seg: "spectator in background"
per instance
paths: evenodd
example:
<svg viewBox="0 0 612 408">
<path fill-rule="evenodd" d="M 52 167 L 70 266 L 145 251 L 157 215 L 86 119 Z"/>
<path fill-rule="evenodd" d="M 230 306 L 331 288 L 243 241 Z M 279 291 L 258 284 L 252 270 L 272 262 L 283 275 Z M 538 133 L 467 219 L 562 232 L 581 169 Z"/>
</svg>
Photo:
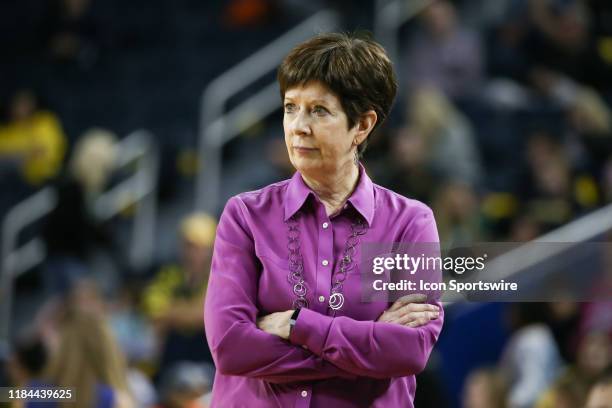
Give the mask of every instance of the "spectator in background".
<svg viewBox="0 0 612 408">
<path fill-rule="evenodd" d="M 61 338 L 58 349 L 52 352 L 47 372 L 47 380 L 49 384 L 60 387 L 69 387 L 77 392 L 78 404 L 83 407 L 114 408 L 132 407 L 133 405 L 126 378 L 126 371 L 124 358 L 106 322 L 100 314 L 84 311 L 74 311 L 68 314 L 60 327 Z M 67 402 L 56 406 L 72 407 L 75 403 Z"/>
<path fill-rule="evenodd" d="M 141 312 L 139 305 L 141 298 L 139 291 L 140 286 L 134 283 L 124 282 L 116 297 L 109 302 L 109 319 L 111 326 L 124 353 L 130 362 L 140 363 L 141 362 L 145 363 L 152 359 L 156 351 L 156 343 L 150 320 L 149 322 Z"/>
<path fill-rule="evenodd" d="M 398 131 L 391 150 L 392 162 L 385 162 L 386 167 L 380 178 L 383 184 L 407 196 L 428 202 L 434 202 L 440 236 L 442 242 L 466 242 L 481 238 L 479 210 L 479 200 L 474 189 L 481 183 L 482 167 L 480 156 L 471 124 L 443 93 L 431 87 L 425 87 L 414 90 L 409 101 L 407 125 Z"/>
<path fill-rule="evenodd" d="M 47 350 L 53 352 L 58 349 L 61 341 L 63 322 L 76 311 L 96 315 L 102 315 L 105 311 L 105 302 L 101 295 L 95 282 L 87 278 L 79 278 L 78 280 L 72 281 L 70 285 L 64 288 L 62 292 L 48 299 L 38 310 L 33 322 L 33 330 L 39 334 Z"/>
<path fill-rule="evenodd" d="M 514 1 L 507 6 L 501 21 L 494 25 L 486 37 L 487 41 L 487 74 L 492 78 L 505 78 L 520 82 L 526 82 L 529 67 L 528 56 L 526 50 L 526 43 L 530 29 L 529 20 L 526 15 L 527 11 L 524 2 Z"/>
<path fill-rule="evenodd" d="M 527 152 L 527 161 L 529 168 L 529 180 L 526 184 L 530 190 L 527 194 L 529 212 L 533 215 L 549 229 L 559 226 L 570 220 L 574 212 L 572 206 L 572 196 L 570 165 L 562 145 L 546 132 L 532 134 L 528 141 Z"/>
<path fill-rule="evenodd" d="M 582 407 L 587 396 L 587 392 L 596 382 L 612 365 L 612 347 L 608 338 L 605 334 L 598 332 L 591 332 L 584 336 L 580 342 L 578 348 L 575 362 L 567 367 L 549 391 L 540 400 L 537 408 Z"/>
<path fill-rule="evenodd" d="M 542 234 L 542 226 L 534 217 L 527 213 L 522 213 L 513 217 L 511 222 L 509 234 L 509 242 L 527 242 L 535 239 Z"/>
<path fill-rule="evenodd" d="M 391 146 L 388 156 L 383 157 L 376 179 L 383 185 L 405 196 L 425 202 L 431 202 L 433 193 L 434 179 L 431 168 L 429 167 L 427 154 L 428 146 L 425 138 L 420 134 L 407 127 L 403 127 L 397 131 L 390 142 Z"/>
<path fill-rule="evenodd" d="M 567 107 L 568 135 L 575 146 L 574 150 L 578 150 L 575 154 L 580 161 L 582 168 L 597 176 L 607 159 L 612 156 L 612 112 L 598 92 L 587 87 L 577 86 Z M 601 205 L 601 198 L 598 197 L 596 204 Z"/>
<path fill-rule="evenodd" d="M 606 333 L 594 331 L 585 335 L 579 344 L 576 361 L 575 370 L 577 375 L 590 385 L 612 365 L 612 344 L 609 337 Z"/>
<path fill-rule="evenodd" d="M 82 134 L 76 144 L 68 168 L 71 177 L 80 184 L 89 202 L 97 195 L 100 194 L 107 183 L 114 166 L 118 152 L 116 146 L 118 139 L 116 134 L 106 129 L 100 128 L 91 128 Z"/>
<path fill-rule="evenodd" d="M 48 356 L 47 348 L 38 336 L 30 335 L 27 337 L 18 339 L 10 356 L 7 364 L 8 374 L 13 386 L 20 387 L 34 387 L 40 380 L 47 362 Z"/>
<path fill-rule="evenodd" d="M 415 35 L 408 49 L 404 59 L 406 68 L 402 75 L 408 80 L 410 88 L 417 86 L 427 85 L 435 87 L 451 98 L 463 99 L 472 96 L 483 80 L 483 50 L 477 33 L 471 31 L 462 25 L 452 3 L 446 0 L 433 1 L 423 12 L 421 19 L 422 27 Z"/>
<path fill-rule="evenodd" d="M 399 130 L 393 142 L 392 160 L 380 177 L 381 183 L 394 190 L 409 197 L 430 202 L 436 194 L 435 185 L 446 183 L 461 185 L 470 190 L 479 183 L 482 168 L 472 128 L 468 120 L 459 112 L 445 95 L 433 88 L 418 88 L 411 96 L 408 109 L 408 124 Z M 441 236 L 444 242 L 444 234 L 440 228 Z"/>
<path fill-rule="evenodd" d="M 111 332 L 112 341 L 118 348 L 119 355 L 129 363 L 144 363 L 143 360 L 151 355 L 153 346 L 150 325 L 142 321 L 141 317 L 134 318 L 124 311 L 118 303 L 109 303 L 101 294 L 94 280 L 86 278 L 79 278 L 76 282 L 70 282 L 70 287 L 64 288 L 64 292 L 48 300 L 39 311 L 34 323 L 34 329 L 39 333 L 47 349 L 52 351 L 59 350 L 61 346 L 65 322 L 72 320 L 74 315 L 94 316 L 104 320 L 104 325 L 108 325 Z M 155 401 L 155 390 L 150 380 L 141 370 L 147 368 L 146 363 L 139 366 L 135 364 L 125 368 L 127 385 L 135 403 L 140 407 L 150 407 Z"/>
<path fill-rule="evenodd" d="M 478 184 L 481 171 L 481 163 L 472 127 L 467 118 L 460 113 L 446 96 L 434 88 L 419 88 L 411 95 L 408 111 L 408 127 L 415 137 L 422 137 L 426 148 L 425 157 L 433 175 L 438 181 L 444 181 L 451 180 L 474 186 Z"/>
<path fill-rule="evenodd" d="M 23 89 L 15 93 L 12 99 L 9 110 L 9 122 L 4 126 L 0 127 L 0 161 L 12 161 L 20 166 L 23 180 L 32 187 L 36 187 L 56 177 L 59 173 L 66 150 L 67 142 L 60 122 L 56 115 L 51 112 L 40 109 L 36 95 L 31 90 Z"/>
<path fill-rule="evenodd" d="M 594 384 L 589 393 L 587 402 L 585 408 L 612 408 L 612 372 L 608 372 L 607 374 L 603 376 Z"/>
<path fill-rule="evenodd" d="M 211 391 L 212 387 L 212 380 L 203 367 L 193 363 L 185 362 L 174 364 L 164 375 L 161 380 L 160 391 L 160 404 L 155 408 L 207 408 L 209 404 L 205 395 Z"/>
<path fill-rule="evenodd" d="M 94 213 L 94 202 L 107 184 L 113 169 L 117 154 L 116 148 L 117 136 L 111 132 L 103 129 L 93 128 L 84 133 L 76 143 L 66 169 L 55 185 L 59 202 L 48 216 L 43 231 L 48 253 L 48 270 L 45 276 L 48 290 L 54 293 L 62 291 L 80 277 L 90 272 L 86 265 L 90 265 L 92 257 L 110 249 L 111 245 L 110 235 L 105 225 L 97 220 Z M 105 263 L 103 279 L 106 285 L 113 280 L 112 257 L 108 256 Z"/>
<path fill-rule="evenodd" d="M 509 386 L 508 399 L 508 407 L 513 408 L 531 408 L 543 392 L 549 388 L 559 373 L 561 366 L 561 359 L 552 332 L 544 323 L 547 317 L 547 306 L 542 303 L 521 303 L 513 305 L 511 318 L 513 329 L 513 333 L 504 349 L 500 365 L 500 369 Z"/>
<path fill-rule="evenodd" d="M 503 380 L 497 370 L 490 368 L 480 368 L 470 373 L 465 382 L 462 398 L 463 402 L 463 408 L 506 408 L 506 390 Z"/>
<path fill-rule="evenodd" d="M 522 199 L 525 209 L 535 220 L 541 224 L 545 231 L 558 227 L 568 222 L 577 215 L 595 207 L 598 202 L 598 190 L 594 178 L 587 173 L 575 170 L 566 148 L 548 132 L 536 132 L 529 136 L 527 144 L 527 173 L 522 194 Z"/>
<path fill-rule="evenodd" d="M 602 137 L 609 141 L 612 136 L 612 113 L 609 108 L 599 94 L 593 89 L 581 86 L 577 86 L 569 103 L 569 121 L 575 131 L 579 132 L 580 134 L 587 135 L 594 137 Z"/>
<path fill-rule="evenodd" d="M 41 43 L 46 45 L 46 51 L 52 59 L 61 62 L 70 62 L 79 64 L 81 67 L 88 68 L 95 64 L 99 57 L 100 49 L 102 45 L 100 28 L 91 11 L 91 0 L 53 0 L 48 3 L 48 8 L 44 17 L 40 30 Z"/>
<path fill-rule="evenodd" d="M 443 184 L 438 190 L 434 200 L 433 206 L 437 219 L 438 227 L 441 241 L 450 244 L 467 244 L 478 241 L 482 238 L 481 221 L 478 198 L 473 189 L 468 185 L 461 183 L 451 183 Z"/>
<path fill-rule="evenodd" d="M 583 382 L 577 380 L 570 375 L 563 375 L 558 378 L 550 389 L 540 397 L 534 408 L 566 408 L 583 407 L 586 395 L 587 388 Z"/>
<path fill-rule="evenodd" d="M 565 116 L 567 133 L 567 143 L 572 149 L 571 153 L 575 162 L 584 165 L 598 165 L 605 160 L 606 156 L 612 152 L 610 141 L 612 137 L 612 112 L 598 91 L 592 88 L 583 85 L 562 74 L 542 68 L 538 68 L 533 70 L 532 77 L 536 89 L 547 98 L 548 103 L 561 109 Z"/>
<path fill-rule="evenodd" d="M 612 83 L 612 66 L 603 59 L 594 40 L 591 29 L 591 17 L 585 2 L 575 0 L 565 1 L 529 0 L 530 16 L 534 29 L 529 39 L 527 49 L 532 66 L 536 69 L 544 68 L 555 73 L 562 73 L 582 83 L 588 84 L 598 89 L 608 89 Z"/>
<path fill-rule="evenodd" d="M 159 334 L 163 349 L 158 373 L 162 372 L 172 364 L 178 361 L 186 361 L 213 362 L 212 357 L 205 341 L 205 332 L 202 326 L 203 314 L 203 296 L 206 292 L 216 227 L 216 221 L 208 215 L 199 213 L 187 217 L 182 221 L 180 230 L 181 240 L 181 258 L 179 264 L 171 264 L 163 266 L 145 290 L 143 300 L 145 312 L 152 320 Z"/>
<path fill-rule="evenodd" d="M 559 301 L 549 303 L 549 317 L 548 324 L 553 332 L 560 353 L 565 362 L 570 362 L 575 361 L 578 342 L 579 329 L 581 318 L 580 311 L 581 303 L 570 301 Z"/>
<path fill-rule="evenodd" d="M 110 326 L 125 357 L 128 364 L 127 380 L 134 399 L 139 407 L 151 407 L 157 400 L 157 394 L 149 375 L 153 370 L 158 351 L 157 346 L 157 340 L 151 323 L 142 313 L 139 306 L 139 292 L 140 286 L 133 282 L 127 281 L 121 286 L 116 297 L 109 301 L 108 305 Z"/>
</svg>

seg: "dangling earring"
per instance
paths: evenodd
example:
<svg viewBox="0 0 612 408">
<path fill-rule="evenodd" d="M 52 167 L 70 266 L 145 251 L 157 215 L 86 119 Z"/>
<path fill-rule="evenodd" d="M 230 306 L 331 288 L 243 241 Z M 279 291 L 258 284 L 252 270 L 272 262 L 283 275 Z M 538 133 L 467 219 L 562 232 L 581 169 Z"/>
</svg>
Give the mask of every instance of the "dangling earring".
<svg viewBox="0 0 612 408">
<path fill-rule="evenodd" d="M 355 155 L 354 160 L 356 165 L 359 165 L 359 159 L 358 146 L 355 150 Z"/>
</svg>

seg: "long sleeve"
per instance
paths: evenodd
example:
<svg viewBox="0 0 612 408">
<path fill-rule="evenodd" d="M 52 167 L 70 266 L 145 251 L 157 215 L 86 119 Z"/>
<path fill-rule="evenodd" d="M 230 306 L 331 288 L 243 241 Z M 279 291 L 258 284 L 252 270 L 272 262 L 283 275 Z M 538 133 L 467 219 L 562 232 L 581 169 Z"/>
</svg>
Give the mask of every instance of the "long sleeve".
<svg viewBox="0 0 612 408">
<path fill-rule="evenodd" d="M 292 343 L 305 346 L 315 354 L 343 369 L 356 375 L 378 378 L 385 378 L 415 375 L 423 370 L 441 331 L 443 322 L 443 311 L 439 302 L 431 302 L 440 307 L 440 317 L 417 329 L 395 324 L 367 321 L 359 321 L 346 317 L 330 317 L 304 308 L 300 314 L 290 338 Z M 439 243 L 436 225 L 430 210 L 414 217 L 413 222 L 407 226 L 407 232 L 402 239 L 408 242 Z"/>
<path fill-rule="evenodd" d="M 382 378 L 398 377 L 418 374 L 424 369 L 430 354 L 441 330 L 443 312 L 438 319 L 418 328 L 412 328 L 396 324 L 366 321 L 358 321 L 345 317 L 329 317 L 307 309 L 302 309 L 290 339 L 295 344 L 305 345 L 311 351 L 325 360 L 355 375 Z"/>
<path fill-rule="evenodd" d="M 240 198 L 234 197 L 228 202 L 219 222 L 205 304 L 205 324 L 208 342 L 217 368 L 222 374 L 252 377 L 275 383 L 313 380 L 334 377 L 355 378 L 351 375 L 299 346 L 293 345 L 256 327 L 258 311 L 256 304 L 258 285 L 259 265 L 255 255 L 253 239 L 242 214 Z"/>
</svg>

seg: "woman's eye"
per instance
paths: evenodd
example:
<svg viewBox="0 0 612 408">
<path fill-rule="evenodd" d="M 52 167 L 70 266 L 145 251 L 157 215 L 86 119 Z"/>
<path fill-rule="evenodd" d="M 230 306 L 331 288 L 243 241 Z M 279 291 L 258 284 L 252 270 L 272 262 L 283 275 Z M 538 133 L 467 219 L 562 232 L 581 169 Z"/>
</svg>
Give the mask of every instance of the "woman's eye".
<svg viewBox="0 0 612 408">
<path fill-rule="evenodd" d="M 328 110 L 323 107 L 319 106 L 317 106 L 313 109 L 313 113 L 320 116 L 324 115 L 328 113 Z"/>
<path fill-rule="evenodd" d="M 284 108 L 285 113 L 291 113 L 295 111 L 295 105 L 293 104 L 286 104 L 285 103 Z"/>
</svg>

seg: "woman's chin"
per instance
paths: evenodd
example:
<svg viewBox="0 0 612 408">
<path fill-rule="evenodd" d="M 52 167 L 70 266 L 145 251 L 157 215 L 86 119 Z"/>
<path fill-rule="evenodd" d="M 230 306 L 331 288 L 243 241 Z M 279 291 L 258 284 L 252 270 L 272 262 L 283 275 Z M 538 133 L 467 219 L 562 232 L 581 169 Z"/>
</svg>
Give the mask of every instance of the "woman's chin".
<svg viewBox="0 0 612 408">
<path fill-rule="evenodd" d="M 320 167 L 319 163 L 315 160 L 311 159 L 298 157 L 294 159 L 292 163 L 296 170 L 302 173 L 307 173 L 317 171 Z"/>
</svg>

